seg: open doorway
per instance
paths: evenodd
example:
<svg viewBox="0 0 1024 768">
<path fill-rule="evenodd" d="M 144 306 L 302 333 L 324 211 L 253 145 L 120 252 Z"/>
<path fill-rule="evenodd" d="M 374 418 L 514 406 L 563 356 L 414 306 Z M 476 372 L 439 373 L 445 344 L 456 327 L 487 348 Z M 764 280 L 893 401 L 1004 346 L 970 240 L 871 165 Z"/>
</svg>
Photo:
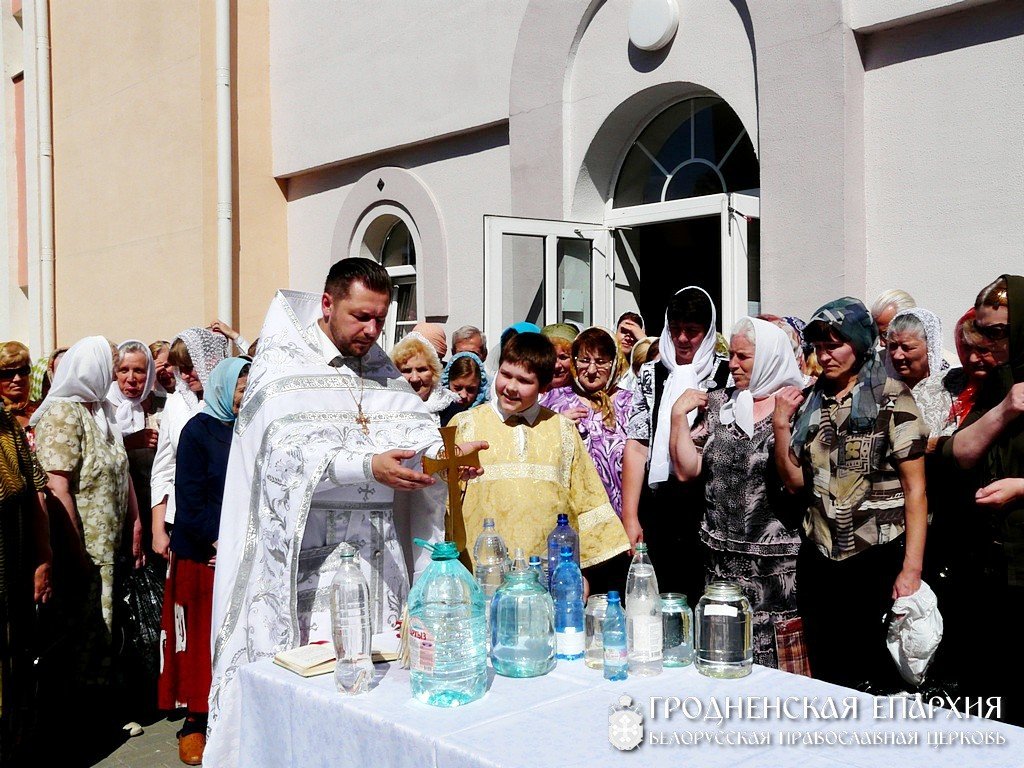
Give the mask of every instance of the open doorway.
<svg viewBox="0 0 1024 768">
<path fill-rule="evenodd" d="M 617 249 L 621 276 L 644 318 L 647 334 L 656 336 L 661 333 L 665 310 L 669 300 L 678 290 L 689 285 L 696 285 L 707 291 L 717 307 L 721 306 L 722 285 L 721 254 L 721 228 L 719 215 L 657 223 L 618 230 L 620 238 Z"/>
</svg>

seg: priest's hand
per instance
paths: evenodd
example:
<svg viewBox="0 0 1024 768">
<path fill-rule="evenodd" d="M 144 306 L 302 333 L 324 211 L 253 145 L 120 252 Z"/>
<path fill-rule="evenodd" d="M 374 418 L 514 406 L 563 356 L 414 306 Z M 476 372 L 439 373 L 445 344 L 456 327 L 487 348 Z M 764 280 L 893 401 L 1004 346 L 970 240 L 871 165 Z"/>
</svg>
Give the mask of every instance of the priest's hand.
<svg viewBox="0 0 1024 768">
<path fill-rule="evenodd" d="M 432 485 L 436 482 L 434 478 L 419 471 L 406 467 L 402 462 L 417 455 L 415 451 L 395 449 L 374 455 L 371 462 L 371 469 L 374 479 L 379 483 L 398 490 L 415 490 Z"/>
<path fill-rule="evenodd" d="M 476 451 L 481 451 L 489 449 L 489 443 L 486 441 L 473 441 L 456 445 L 460 455 L 466 456 Z M 484 469 L 481 467 L 460 466 L 460 480 L 467 481 L 479 477 L 484 474 Z"/>
</svg>

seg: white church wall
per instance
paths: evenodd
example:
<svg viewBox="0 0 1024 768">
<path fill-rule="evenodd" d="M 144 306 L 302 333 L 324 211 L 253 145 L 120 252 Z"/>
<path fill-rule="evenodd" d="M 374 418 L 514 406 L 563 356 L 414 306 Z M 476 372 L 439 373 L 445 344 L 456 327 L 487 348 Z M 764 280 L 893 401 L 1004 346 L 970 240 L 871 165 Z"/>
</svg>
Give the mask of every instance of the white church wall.
<svg viewBox="0 0 1024 768">
<path fill-rule="evenodd" d="M 1020 133 L 1024 112 L 1024 36 L 1024 7 L 1003 2 L 873 35 L 865 43 L 865 135 L 867 203 L 867 299 L 893 286 L 909 290 L 920 305 L 933 309 L 943 320 L 947 348 L 951 348 L 954 321 L 971 305 L 978 290 L 1002 272 L 1024 272 L 1024 217 L 1024 145 Z"/>
<path fill-rule="evenodd" d="M 334 163 L 508 119 L 509 74 L 518 29 L 527 0 L 461 0 L 455 4 L 430 0 L 383 0 L 341 3 L 271 0 L 271 76 L 274 176 L 287 176 Z"/>
<path fill-rule="evenodd" d="M 289 187 L 289 270 L 292 288 L 320 292 L 328 268 L 333 261 L 348 255 L 348 243 L 340 243 L 335 236 L 339 214 L 353 185 L 369 171 L 382 166 L 402 166 L 417 176 L 433 197 L 443 228 L 448 260 L 449 317 L 444 323 L 449 332 L 464 324 L 483 325 L 483 216 L 487 214 L 508 214 L 510 206 L 508 144 L 504 126 L 399 153 L 390 153 L 341 169 L 305 175 L 291 180 Z M 429 270 L 431 253 L 417 255 L 418 264 Z M 386 186 L 380 200 L 391 200 Z"/>
</svg>

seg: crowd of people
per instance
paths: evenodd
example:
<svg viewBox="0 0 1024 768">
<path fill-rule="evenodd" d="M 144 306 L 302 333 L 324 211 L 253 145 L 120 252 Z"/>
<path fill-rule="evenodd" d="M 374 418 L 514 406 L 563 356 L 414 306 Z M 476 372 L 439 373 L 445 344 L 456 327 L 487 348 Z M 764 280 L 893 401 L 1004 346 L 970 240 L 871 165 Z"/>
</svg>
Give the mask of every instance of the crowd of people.
<svg viewBox="0 0 1024 768">
<path fill-rule="evenodd" d="M 659 336 L 649 336 L 641 315 L 627 311 L 612 329 L 517 322 L 503 331 L 489 366 L 487 340 L 479 328 L 420 323 L 391 347 L 390 360 L 437 426 L 456 425 L 460 441 L 487 440 L 486 485 L 467 479 L 466 509 L 453 531 L 443 489 L 422 487 L 428 512 L 406 523 L 422 539 L 454 536 L 463 551 L 499 506 L 508 538 L 537 554 L 557 512 L 569 511 L 581 534 L 582 562 L 590 593 L 620 588 L 637 542 L 645 542 L 662 591 L 684 593 L 694 606 L 710 580 L 740 583 L 754 611 L 754 661 L 879 694 L 907 688 L 883 644 L 891 603 L 928 583 L 938 596 L 946 633 L 927 681 L 953 696 L 1003 696 L 1000 717 L 1021 725 L 1020 668 L 1010 653 L 1011 616 L 1024 593 L 1024 276 L 1003 275 L 984 287 L 954 323 L 955 354 L 943 350 L 941 318 L 900 290 L 886 291 L 872 305 L 847 297 L 828 302 L 806 319 L 769 314 L 743 318 L 722 336 L 712 296 L 697 286 L 682 287 L 668 302 Z M 250 371 L 265 351 L 219 321 L 152 343 L 89 337 L 34 361 L 19 341 L 0 346 L 0 762 L 13 764 L 55 706 L 96 728 L 141 719 L 158 710 L 184 713 L 178 752 L 188 765 L 202 762 L 211 684 L 214 586 L 226 475 Z M 354 354 L 337 344 L 324 350 L 329 365 Z M 550 489 L 534 482 L 549 470 L 509 470 L 517 464 L 550 467 Z M 426 561 L 411 552 L 410 571 L 414 579 Z M 367 435 L 360 384 L 357 421 Z"/>
</svg>

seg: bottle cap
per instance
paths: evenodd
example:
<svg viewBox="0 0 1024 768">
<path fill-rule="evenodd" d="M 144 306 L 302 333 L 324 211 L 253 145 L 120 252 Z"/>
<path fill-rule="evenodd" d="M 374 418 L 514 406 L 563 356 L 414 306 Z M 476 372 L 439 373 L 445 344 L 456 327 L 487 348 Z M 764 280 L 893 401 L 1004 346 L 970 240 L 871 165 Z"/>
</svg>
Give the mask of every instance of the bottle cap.
<svg viewBox="0 0 1024 768">
<path fill-rule="evenodd" d="M 560 555 L 562 559 L 567 559 L 573 557 L 573 549 L 571 545 L 566 544 L 562 544 L 560 548 Z"/>
<path fill-rule="evenodd" d="M 455 542 L 444 541 L 431 544 L 431 543 L 419 538 L 413 538 L 414 543 L 431 551 L 432 560 L 437 561 L 441 561 L 457 559 L 459 555 L 458 547 Z"/>
<path fill-rule="evenodd" d="M 483 529 L 493 529 L 495 526 L 494 518 L 484 518 L 483 523 Z"/>
<path fill-rule="evenodd" d="M 354 558 L 358 553 L 358 549 L 350 543 L 344 542 L 338 547 L 339 556 L 342 558 Z"/>
<path fill-rule="evenodd" d="M 618 590 L 610 590 L 607 594 L 607 599 L 609 603 L 613 603 L 618 604 L 620 601 L 620 596 Z"/>
<path fill-rule="evenodd" d="M 568 524 L 568 515 L 564 513 L 559 513 L 557 516 L 557 524 L 559 525 Z"/>
<path fill-rule="evenodd" d="M 637 553 L 647 553 L 648 550 L 646 542 L 639 542 L 635 545 L 635 549 Z"/>
</svg>

